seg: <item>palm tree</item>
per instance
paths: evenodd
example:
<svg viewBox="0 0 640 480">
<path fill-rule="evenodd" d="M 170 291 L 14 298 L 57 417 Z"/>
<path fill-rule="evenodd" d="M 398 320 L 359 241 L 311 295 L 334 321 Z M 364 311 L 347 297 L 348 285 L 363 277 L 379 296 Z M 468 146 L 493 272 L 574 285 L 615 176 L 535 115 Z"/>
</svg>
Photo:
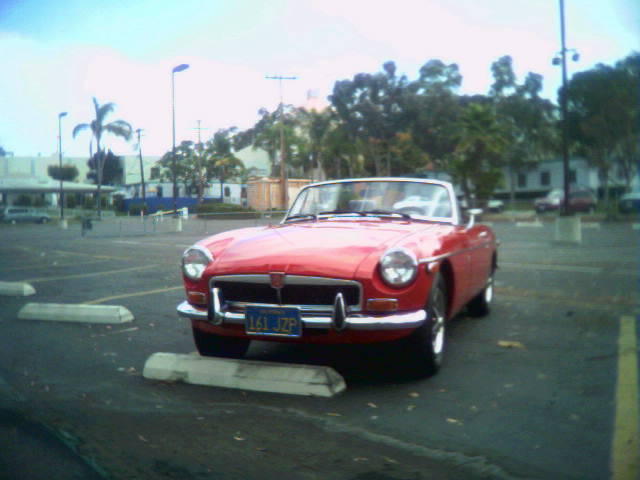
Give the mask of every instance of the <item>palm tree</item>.
<svg viewBox="0 0 640 480">
<path fill-rule="evenodd" d="M 220 183 L 220 201 L 222 202 L 224 198 L 223 191 L 223 184 L 226 179 L 232 177 L 242 177 L 245 171 L 245 167 L 242 161 L 235 156 L 232 148 L 233 142 L 231 136 L 235 131 L 235 128 L 218 130 L 210 140 L 206 143 L 204 155 L 207 166 L 207 179 L 216 174 Z M 202 193 L 200 188 L 198 202 L 201 203 Z"/>
<path fill-rule="evenodd" d="M 115 107 L 115 103 L 107 103 L 101 106 L 94 96 L 93 101 L 95 109 L 95 118 L 89 123 L 83 123 L 76 125 L 72 133 L 74 139 L 80 131 L 91 130 L 92 134 L 92 140 L 95 139 L 97 150 L 97 157 L 98 161 L 96 166 L 97 172 L 97 195 L 98 217 L 101 218 L 101 189 L 104 165 L 104 150 L 101 143 L 103 133 L 110 133 L 115 136 L 123 138 L 128 141 L 131 137 L 132 133 L 132 128 L 130 124 L 123 120 L 117 120 L 109 123 L 105 123 L 105 119 L 109 113 L 113 111 Z"/>
<path fill-rule="evenodd" d="M 478 198 L 487 198 L 499 184 L 502 178 L 501 166 L 506 145 L 504 128 L 499 123 L 494 109 L 490 106 L 479 104 L 470 104 L 462 113 L 458 123 L 457 144 L 454 151 L 450 157 L 450 171 L 456 181 L 461 187 L 468 201 L 475 207 L 471 187 Z"/>
</svg>

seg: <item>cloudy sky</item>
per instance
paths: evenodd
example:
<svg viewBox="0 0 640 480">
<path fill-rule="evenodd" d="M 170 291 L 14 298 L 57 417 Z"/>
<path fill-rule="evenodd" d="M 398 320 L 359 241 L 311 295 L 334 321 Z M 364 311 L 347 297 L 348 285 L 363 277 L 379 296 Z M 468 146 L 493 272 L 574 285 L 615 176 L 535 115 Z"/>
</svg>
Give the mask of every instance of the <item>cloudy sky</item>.
<svg viewBox="0 0 640 480">
<path fill-rule="evenodd" d="M 204 139 L 220 128 L 253 126 L 259 107 L 274 108 L 278 101 L 278 82 L 265 79 L 265 75 L 295 75 L 299 79 L 285 82 L 285 103 L 304 104 L 307 90 L 315 90 L 322 99 L 330 93 L 334 82 L 361 72 L 376 72 L 386 60 L 395 60 L 399 71 L 413 79 L 422 64 L 434 58 L 459 65 L 463 78 L 462 93 L 486 93 L 491 83 L 490 64 L 502 55 L 512 55 L 519 81 L 531 70 L 545 76 L 545 96 L 555 100 L 560 73 L 550 62 L 559 49 L 558 0 L 393 0 L 201 0 L 0 0 L 0 144 L 17 156 L 50 155 L 57 151 L 57 113 L 69 112 L 63 120 L 63 153 L 70 156 L 88 155 L 89 133 L 71 138 L 73 126 L 93 119 L 92 97 L 118 105 L 110 119 L 125 119 L 135 128 L 144 128 L 143 153 L 160 156 L 171 147 L 171 68 L 186 62 L 191 68 L 176 75 L 176 139 L 197 139 L 196 122 L 201 119 Z M 570 64 L 570 72 L 587 69 L 598 63 L 613 63 L 640 47 L 640 2 L 636 0 L 566 0 L 567 46 L 580 51 L 580 62 Z M 134 154 L 134 144 L 108 139 L 107 144 L 120 154 Z"/>
</svg>

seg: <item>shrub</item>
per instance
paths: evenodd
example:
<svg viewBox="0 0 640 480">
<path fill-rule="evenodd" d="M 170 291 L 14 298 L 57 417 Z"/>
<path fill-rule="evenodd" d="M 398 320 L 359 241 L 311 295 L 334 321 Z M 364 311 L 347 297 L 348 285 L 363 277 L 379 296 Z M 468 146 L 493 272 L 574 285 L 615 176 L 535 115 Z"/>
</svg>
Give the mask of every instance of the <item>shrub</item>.
<svg viewBox="0 0 640 480">
<path fill-rule="evenodd" d="M 251 212 L 256 212 L 250 208 L 244 208 L 240 205 L 223 203 L 204 203 L 202 204 L 193 206 L 189 208 L 190 212 L 194 211 L 199 214 L 206 213 L 217 213 L 244 212 L 242 213 Z"/>
<path fill-rule="evenodd" d="M 146 204 L 142 203 L 139 203 L 135 204 L 131 204 L 129 208 L 129 214 L 133 216 L 139 216 L 142 210 L 145 214 L 148 212 L 148 208 Z"/>
<path fill-rule="evenodd" d="M 31 196 L 24 194 L 20 194 L 17 198 L 15 202 L 15 205 L 20 206 L 31 206 L 32 202 Z"/>
<path fill-rule="evenodd" d="M 260 214 L 251 208 L 244 208 L 239 205 L 234 204 L 216 203 L 205 203 L 191 207 L 190 208 L 190 212 L 195 211 L 200 217 L 212 219 L 212 218 L 237 219 L 245 219 L 258 218 Z M 216 214 L 222 214 L 217 217 Z"/>
</svg>

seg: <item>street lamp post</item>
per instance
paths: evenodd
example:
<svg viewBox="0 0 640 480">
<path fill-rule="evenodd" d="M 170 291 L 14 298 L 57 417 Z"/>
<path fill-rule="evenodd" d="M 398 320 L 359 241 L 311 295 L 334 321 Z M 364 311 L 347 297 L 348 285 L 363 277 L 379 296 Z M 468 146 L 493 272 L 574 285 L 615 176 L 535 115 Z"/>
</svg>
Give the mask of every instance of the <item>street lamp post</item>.
<svg viewBox="0 0 640 480">
<path fill-rule="evenodd" d="M 564 197 L 561 207 L 560 215 L 556 218 L 554 240 L 561 243 L 580 244 L 582 239 L 581 226 L 581 220 L 579 216 L 573 216 L 570 203 L 570 177 L 568 137 L 569 132 L 568 117 L 567 61 L 567 52 L 573 52 L 572 59 L 576 62 L 579 58 L 578 53 L 573 49 L 566 49 L 565 19 L 564 0 L 559 0 L 561 44 L 561 50 L 553 60 L 553 65 L 561 65 L 562 69 L 562 93 L 560 98 L 562 117 L 562 144 Z"/>
<path fill-rule="evenodd" d="M 183 71 L 190 67 L 188 64 L 180 64 L 172 69 L 172 81 L 171 85 L 172 105 L 172 163 L 173 167 L 172 170 L 173 192 L 173 205 L 174 215 L 177 215 L 177 172 L 176 155 L 175 122 L 175 73 Z"/>
<path fill-rule="evenodd" d="M 141 182 L 142 196 L 143 204 L 143 208 L 146 208 L 146 193 L 145 184 L 144 171 L 142 153 L 141 136 L 143 130 L 139 128 L 136 131 L 138 139 L 139 157 L 140 170 Z"/>
<path fill-rule="evenodd" d="M 568 52 L 573 51 L 572 60 L 576 62 L 579 58 L 579 54 L 573 49 L 566 49 L 566 42 L 564 0 L 559 0 L 561 40 L 561 50 L 558 55 L 553 60 L 554 65 L 560 64 L 562 69 L 562 94 L 560 99 L 561 103 L 562 125 L 562 146 L 563 168 L 563 182 L 564 194 L 563 203 L 561 211 L 562 215 L 570 215 L 571 211 L 569 200 L 570 196 L 569 191 L 570 186 L 569 175 L 568 129 L 568 108 L 567 104 L 568 100 L 567 83 L 567 63 L 566 58 Z"/>
<path fill-rule="evenodd" d="M 295 76 L 287 77 L 277 75 L 279 76 L 266 76 L 265 78 L 279 81 L 280 102 L 279 106 L 280 132 L 280 175 L 281 197 L 282 204 L 284 209 L 288 210 L 288 189 L 286 167 L 286 153 L 284 135 L 284 114 L 283 91 L 282 80 L 294 80 L 298 78 Z"/>
<path fill-rule="evenodd" d="M 58 144 L 59 150 L 59 193 L 60 213 L 61 221 L 64 221 L 64 195 L 63 190 L 62 167 L 62 150 L 61 127 L 61 121 L 62 117 L 66 116 L 68 112 L 60 112 L 58 115 L 58 124 L 59 130 L 58 134 L 59 146 Z"/>
</svg>

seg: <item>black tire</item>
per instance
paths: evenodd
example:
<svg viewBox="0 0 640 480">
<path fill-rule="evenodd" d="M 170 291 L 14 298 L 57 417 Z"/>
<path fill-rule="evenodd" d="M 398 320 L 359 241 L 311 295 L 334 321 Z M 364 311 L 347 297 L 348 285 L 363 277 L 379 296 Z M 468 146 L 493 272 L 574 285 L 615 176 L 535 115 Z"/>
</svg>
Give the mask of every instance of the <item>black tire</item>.
<svg viewBox="0 0 640 480">
<path fill-rule="evenodd" d="M 210 357 L 239 358 L 243 357 L 246 353 L 250 344 L 250 340 L 234 337 L 226 337 L 214 334 L 204 332 L 192 326 L 193 337 L 196 347 L 200 355 Z"/>
<path fill-rule="evenodd" d="M 467 309 L 470 316 L 475 317 L 482 317 L 488 315 L 490 311 L 491 304 L 493 300 L 494 280 L 494 272 L 492 272 L 487 280 L 487 284 L 480 293 L 469 302 Z"/>
<path fill-rule="evenodd" d="M 439 273 L 434 280 L 426 307 L 428 316 L 427 321 L 407 338 L 408 344 L 407 352 L 412 363 L 409 368 L 419 376 L 433 376 L 441 369 L 444 355 L 446 335 L 447 313 L 447 295 L 445 281 Z"/>
<path fill-rule="evenodd" d="M 39 222 L 39 223 L 44 224 L 48 223 L 48 218 L 44 217 L 42 217 Z"/>
</svg>

